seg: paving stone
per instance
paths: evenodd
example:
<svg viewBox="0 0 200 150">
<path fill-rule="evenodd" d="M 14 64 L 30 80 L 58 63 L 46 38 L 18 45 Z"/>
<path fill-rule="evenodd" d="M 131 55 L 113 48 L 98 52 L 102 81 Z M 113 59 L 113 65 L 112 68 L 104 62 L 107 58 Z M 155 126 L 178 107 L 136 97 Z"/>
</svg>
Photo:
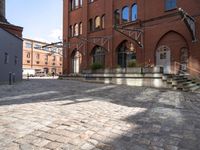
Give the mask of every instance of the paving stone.
<svg viewBox="0 0 200 150">
<path fill-rule="evenodd" d="M 199 102 L 200 95 L 188 93 L 187 94 L 175 91 L 168 91 L 160 92 L 162 90 L 143 87 L 131 87 L 120 85 L 108 85 L 75 81 L 55 80 L 31 80 L 28 82 L 24 82 L 11 86 L 4 87 L 0 85 L 0 150 L 11 149 L 52 149 L 81 150 L 79 149 L 105 150 L 125 150 L 129 149 L 140 150 L 144 150 L 148 149 L 153 150 L 193 150 L 200 149 L 199 139 L 200 137 L 200 118 L 198 110 L 195 108 L 200 107 Z"/>
<path fill-rule="evenodd" d="M 61 147 L 61 143 L 55 142 L 52 142 L 48 143 L 45 147 L 45 148 L 52 149 L 57 149 L 60 145 Z"/>
<path fill-rule="evenodd" d="M 83 150 L 93 150 L 91 149 L 95 148 L 95 146 L 89 143 L 86 143 L 82 145 L 81 148 Z"/>
<path fill-rule="evenodd" d="M 31 143 L 36 146 L 39 147 L 43 147 L 49 143 L 50 142 L 52 141 L 50 141 L 45 139 L 39 138 L 34 140 L 31 142 Z"/>
</svg>

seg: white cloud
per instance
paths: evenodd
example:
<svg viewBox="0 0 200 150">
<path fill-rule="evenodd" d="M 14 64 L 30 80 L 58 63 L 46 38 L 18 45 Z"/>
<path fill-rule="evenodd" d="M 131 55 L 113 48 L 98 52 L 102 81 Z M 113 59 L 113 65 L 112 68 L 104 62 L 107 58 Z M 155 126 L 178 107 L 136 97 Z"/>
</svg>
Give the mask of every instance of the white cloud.
<svg viewBox="0 0 200 150">
<path fill-rule="evenodd" d="M 43 38 L 37 37 L 36 37 L 32 39 L 34 39 L 34 40 L 42 42 L 47 42 L 49 41 Z"/>
<path fill-rule="evenodd" d="M 62 30 L 60 29 L 55 29 L 51 31 L 49 35 L 49 36 L 52 40 L 56 40 L 57 42 L 61 37 L 62 39 Z"/>
</svg>

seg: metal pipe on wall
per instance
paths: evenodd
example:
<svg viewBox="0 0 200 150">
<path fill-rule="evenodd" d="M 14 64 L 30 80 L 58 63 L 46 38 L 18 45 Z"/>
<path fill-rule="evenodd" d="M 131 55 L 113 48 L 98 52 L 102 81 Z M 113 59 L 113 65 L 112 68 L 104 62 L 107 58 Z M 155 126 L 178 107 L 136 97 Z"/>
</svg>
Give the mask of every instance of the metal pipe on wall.
<svg viewBox="0 0 200 150">
<path fill-rule="evenodd" d="M 1 18 L 5 18 L 5 0 L 0 0 L 0 16 Z"/>
</svg>

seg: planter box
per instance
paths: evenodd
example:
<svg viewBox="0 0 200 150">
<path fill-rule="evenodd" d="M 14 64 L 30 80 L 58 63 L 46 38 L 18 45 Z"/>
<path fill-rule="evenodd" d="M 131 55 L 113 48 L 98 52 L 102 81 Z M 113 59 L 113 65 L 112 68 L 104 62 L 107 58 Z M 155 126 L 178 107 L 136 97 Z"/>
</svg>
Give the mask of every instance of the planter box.
<svg viewBox="0 0 200 150">
<path fill-rule="evenodd" d="M 142 73 L 142 68 L 140 67 L 135 67 L 131 68 L 126 68 L 126 73 Z"/>
</svg>

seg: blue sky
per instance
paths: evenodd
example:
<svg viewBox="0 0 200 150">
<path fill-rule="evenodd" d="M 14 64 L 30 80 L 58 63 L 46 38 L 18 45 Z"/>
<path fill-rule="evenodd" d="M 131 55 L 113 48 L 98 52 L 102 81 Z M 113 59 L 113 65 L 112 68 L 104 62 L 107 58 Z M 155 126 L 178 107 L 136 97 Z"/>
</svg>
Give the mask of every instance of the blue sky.
<svg viewBox="0 0 200 150">
<path fill-rule="evenodd" d="M 45 41 L 48 42 L 54 42 L 58 41 L 58 36 L 62 37 L 62 1 L 64 0 L 6 0 L 6 17 L 9 22 L 16 25 L 24 27 L 23 36 L 23 37 L 32 39 Z"/>
</svg>

